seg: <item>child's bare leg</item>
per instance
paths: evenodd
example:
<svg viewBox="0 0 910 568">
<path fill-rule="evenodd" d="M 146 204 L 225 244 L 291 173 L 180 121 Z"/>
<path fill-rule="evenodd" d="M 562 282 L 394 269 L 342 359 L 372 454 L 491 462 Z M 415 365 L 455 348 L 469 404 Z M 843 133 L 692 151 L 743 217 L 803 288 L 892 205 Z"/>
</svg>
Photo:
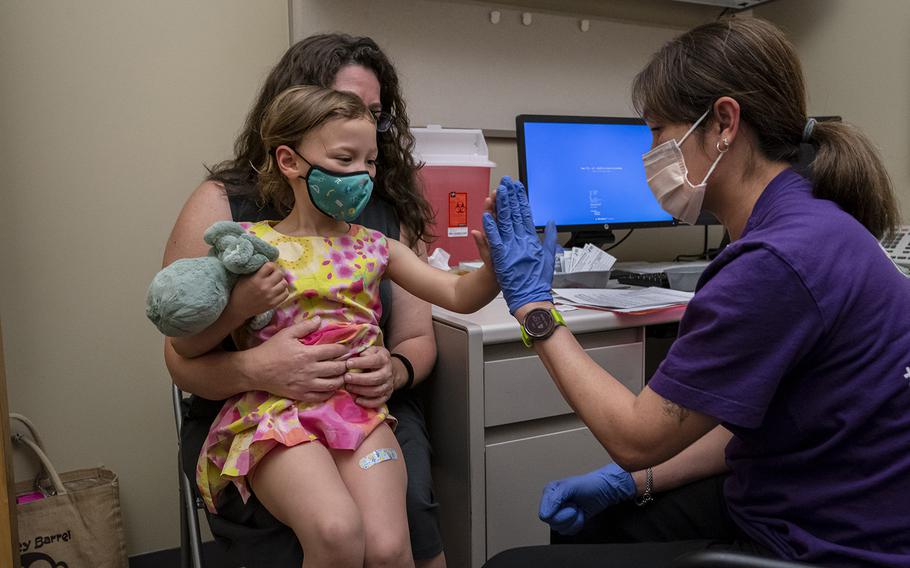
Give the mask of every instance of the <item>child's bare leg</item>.
<svg viewBox="0 0 910 568">
<path fill-rule="evenodd" d="M 364 534 L 360 511 L 339 473 L 338 468 L 329 451 L 319 442 L 311 442 L 289 448 L 279 447 L 269 452 L 257 466 L 250 480 L 253 490 L 260 501 L 276 518 L 294 531 L 304 550 L 304 567 L 311 568 L 324 566 L 362 568 L 364 561 Z"/>
<path fill-rule="evenodd" d="M 392 431 L 385 423 L 375 429 L 355 452 L 331 451 L 338 465 L 338 469 L 362 515 L 365 539 L 365 557 L 364 566 L 368 568 L 385 567 L 414 567 L 411 551 L 405 502 L 407 476 L 401 449 Z M 399 459 L 382 461 L 374 464 L 365 469 L 360 465 L 360 460 L 370 455 L 377 449 L 393 449 Z"/>
</svg>

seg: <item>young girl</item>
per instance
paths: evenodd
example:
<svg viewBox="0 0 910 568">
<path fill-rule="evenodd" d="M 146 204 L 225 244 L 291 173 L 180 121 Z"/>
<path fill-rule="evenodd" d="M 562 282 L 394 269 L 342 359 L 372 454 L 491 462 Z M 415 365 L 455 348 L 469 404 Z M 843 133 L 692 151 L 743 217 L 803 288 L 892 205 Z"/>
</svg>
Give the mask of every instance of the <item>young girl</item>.
<svg viewBox="0 0 910 568">
<path fill-rule="evenodd" d="M 411 293 L 430 302 L 458 312 L 473 312 L 492 300 L 498 291 L 485 240 L 478 231 L 473 235 L 486 262 L 484 268 L 461 277 L 431 268 L 406 246 L 375 231 L 350 224 L 370 198 L 377 152 L 375 123 L 368 109 L 354 96 L 317 87 L 291 87 L 276 97 L 264 115 L 261 134 L 268 157 L 259 167 L 261 195 L 289 214 L 282 221 L 267 221 L 245 226 L 249 232 L 279 248 L 279 261 L 238 282 L 220 319 L 198 335 L 171 339 L 175 350 L 186 358 L 206 353 L 231 332 L 240 348 L 252 346 L 305 317 L 320 321 L 320 328 L 302 341 L 308 344 L 341 343 L 349 348 L 348 357 L 381 343 L 379 283 L 386 276 Z M 405 507 L 405 471 L 400 449 L 389 425 L 395 423 L 386 408 L 371 409 L 358 406 L 351 395 L 341 388 L 324 403 L 302 403 L 255 390 L 228 400 L 214 422 L 199 458 L 196 482 L 210 512 L 216 512 L 219 493 L 232 482 L 246 501 L 252 491 L 274 516 L 294 530 L 305 552 L 306 566 L 412 565 Z M 250 317 L 274 307 L 276 314 L 268 326 L 255 332 L 243 325 Z"/>
</svg>

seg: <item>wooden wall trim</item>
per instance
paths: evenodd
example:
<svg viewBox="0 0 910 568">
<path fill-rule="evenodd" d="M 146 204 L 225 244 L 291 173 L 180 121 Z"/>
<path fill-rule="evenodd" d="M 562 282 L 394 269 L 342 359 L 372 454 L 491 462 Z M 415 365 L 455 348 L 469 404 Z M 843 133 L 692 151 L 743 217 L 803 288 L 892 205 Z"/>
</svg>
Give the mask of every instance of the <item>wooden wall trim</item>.
<svg viewBox="0 0 910 568">
<path fill-rule="evenodd" d="M 10 434 L 11 434 L 8 410 L 5 367 L 3 354 L 2 325 L 0 325 L 0 445 L 2 449 L 0 453 L 0 479 L 6 483 L 0 483 L 0 566 L 19 566 L 18 533 L 15 512 L 16 512 L 15 493 L 13 487 L 14 477 L 13 472 Z"/>
</svg>

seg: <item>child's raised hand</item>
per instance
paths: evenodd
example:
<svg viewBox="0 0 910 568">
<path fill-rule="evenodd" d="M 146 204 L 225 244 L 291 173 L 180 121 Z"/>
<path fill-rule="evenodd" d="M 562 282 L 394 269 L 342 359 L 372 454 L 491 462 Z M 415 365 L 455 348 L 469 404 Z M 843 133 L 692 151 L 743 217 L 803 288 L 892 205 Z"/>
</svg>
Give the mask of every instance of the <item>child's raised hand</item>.
<svg viewBox="0 0 910 568">
<path fill-rule="evenodd" d="M 489 244 L 485 234 L 483 231 L 472 230 L 471 233 L 478 248 L 481 259 L 486 266 L 492 267 L 492 261 Z M 491 191 L 490 195 L 484 199 L 484 212 L 490 213 L 495 220 L 497 217 L 495 205 L 498 188 Z"/>
<path fill-rule="evenodd" d="M 288 285 L 283 271 L 272 262 L 267 262 L 254 274 L 241 277 L 236 283 L 232 291 L 228 307 L 245 320 L 280 305 L 289 295 Z"/>
<path fill-rule="evenodd" d="M 477 246 L 481 259 L 486 266 L 492 267 L 492 262 L 489 245 L 485 233 L 482 231 L 472 230 L 471 233 Z M 496 219 L 495 201 L 497 192 L 495 188 L 484 201 L 484 212 L 489 212 Z"/>
<path fill-rule="evenodd" d="M 490 249 L 489 243 L 485 234 L 483 231 L 471 230 L 471 234 L 477 246 L 481 259 L 484 263 L 484 265 L 489 267 L 492 269 L 493 264 Z"/>
<path fill-rule="evenodd" d="M 489 212 L 496 220 L 495 198 L 496 200 L 497 189 L 494 189 L 484 201 L 484 212 Z"/>
</svg>

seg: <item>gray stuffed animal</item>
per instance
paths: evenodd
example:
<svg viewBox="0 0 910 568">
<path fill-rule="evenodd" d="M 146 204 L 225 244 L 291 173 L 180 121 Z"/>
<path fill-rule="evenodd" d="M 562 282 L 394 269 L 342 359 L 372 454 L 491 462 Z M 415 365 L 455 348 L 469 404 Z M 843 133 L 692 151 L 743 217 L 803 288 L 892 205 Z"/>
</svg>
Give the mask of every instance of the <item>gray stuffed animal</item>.
<svg viewBox="0 0 910 568">
<path fill-rule="evenodd" d="M 212 246 L 207 257 L 179 259 L 157 273 L 150 286 L 147 295 L 146 315 L 164 335 L 173 337 L 196 334 L 205 329 L 217 320 L 226 306 L 233 286 L 241 275 L 255 273 L 265 262 L 277 260 L 279 254 L 276 248 L 255 236 L 248 233 L 236 222 L 220 221 L 211 226 L 204 234 L 204 241 Z M 260 329 L 271 321 L 274 310 L 270 310 L 253 318 L 249 325 L 254 329 Z"/>
</svg>

